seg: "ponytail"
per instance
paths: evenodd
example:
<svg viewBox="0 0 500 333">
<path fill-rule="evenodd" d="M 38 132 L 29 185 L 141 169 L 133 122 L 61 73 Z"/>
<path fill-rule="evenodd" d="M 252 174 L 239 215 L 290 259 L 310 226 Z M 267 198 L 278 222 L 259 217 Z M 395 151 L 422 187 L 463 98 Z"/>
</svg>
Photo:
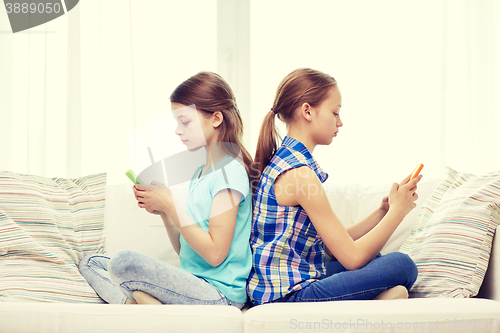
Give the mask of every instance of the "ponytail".
<svg viewBox="0 0 500 333">
<path fill-rule="evenodd" d="M 331 88 L 336 86 L 336 80 L 331 76 L 322 72 L 308 68 L 301 68 L 293 71 L 284 78 L 278 87 L 272 109 L 266 115 L 263 121 L 259 134 L 254 162 L 255 167 L 252 171 L 258 171 L 257 175 L 251 174 L 252 182 L 258 180 L 252 185 L 257 186 L 259 179 L 267 165 L 268 165 L 276 152 L 281 142 L 281 137 L 275 125 L 275 117 L 288 124 L 292 121 L 295 110 L 304 103 L 307 103 L 313 107 L 319 105 L 326 99 Z"/>
<path fill-rule="evenodd" d="M 276 113 L 272 110 L 270 110 L 265 117 L 260 129 L 254 162 L 256 169 L 258 172 L 257 182 L 262 174 L 264 169 L 269 163 L 277 150 L 281 140 L 281 136 L 278 131 L 275 125 L 275 121 Z"/>
</svg>

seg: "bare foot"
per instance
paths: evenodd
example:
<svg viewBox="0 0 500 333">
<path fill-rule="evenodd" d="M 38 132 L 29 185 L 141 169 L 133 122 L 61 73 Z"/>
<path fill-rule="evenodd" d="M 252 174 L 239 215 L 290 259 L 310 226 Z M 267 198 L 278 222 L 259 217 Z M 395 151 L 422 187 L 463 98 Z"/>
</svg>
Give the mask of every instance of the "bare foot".
<svg viewBox="0 0 500 333">
<path fill-rule="evenodd" d="M 374 300 L 381 300 L 400 299 L 407 299 L 409 295 L 407 290 L 406 287 L 402 286 L 403 285 L 399 285 L 392 288 L 388 289 L 384 291 L 374 298 Z"/>
<path fill-rule="evenodd" d="M 135 301 L 127 298 L 126 302 L 124 303 L 127 304 L 137 304 Z"/>
<path fill-rule="evenodd" d="M 134 299 L 136 300 L 138 304 L 161 304 L 159 305 L 163 304 L 155 298 L 149 294 L 145 293 L 141 291 L 134 291 L 133 294 Z"/>
</svg>

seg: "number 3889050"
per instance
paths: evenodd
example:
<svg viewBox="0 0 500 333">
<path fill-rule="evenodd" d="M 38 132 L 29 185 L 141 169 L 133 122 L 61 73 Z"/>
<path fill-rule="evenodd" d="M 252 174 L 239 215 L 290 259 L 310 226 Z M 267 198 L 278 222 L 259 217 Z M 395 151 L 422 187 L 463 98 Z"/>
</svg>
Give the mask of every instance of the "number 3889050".
<svg viewBox="0 0 500 333">
<path fill-rule="evenodd" d="M 46 14 L 55 13 L 60 13 L 62 9 L 60 3 L 37 3 L 39 4 L 33 3 L 4 3 L 8 14 L 14 13 L 17 14 L 21 13 L 24 14 L 33 13 L 31 14 L 38 13 L 48 13 Z"/>
</svg>

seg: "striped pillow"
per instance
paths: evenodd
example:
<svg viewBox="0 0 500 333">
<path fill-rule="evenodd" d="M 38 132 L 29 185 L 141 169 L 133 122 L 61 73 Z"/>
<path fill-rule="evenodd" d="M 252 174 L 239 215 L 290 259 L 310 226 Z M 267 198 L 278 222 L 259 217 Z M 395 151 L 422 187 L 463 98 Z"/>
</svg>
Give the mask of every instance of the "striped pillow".
<svg viewBox="0 0 500 333">
<path fill-rule="evenodd" d="M 423 205 L 416 223 L 410 235 L 400 248 L 401 252 L 406 253 L 414 260 L 418 268 L 419 274 L 417 280 L 410 291 L 410 297 L 456 297 L 463 298 L 477 295 L 487 270 L 495 230 L 500 221 L 500 171 L 477 176 L 469 173 L 460 173 L 447 166 L 445 178 Z"/>
<path fill-rule="evenodd" d="M 106 173 L 73 179 L 54 178 L 50 179 L 38 176 L 19 174 L 0 170 L 0 301 L 84 302 L 103 303 L 79 272 L 78 263 L 86 253 L 104 253 L 104 216 Z"/>
</svg>

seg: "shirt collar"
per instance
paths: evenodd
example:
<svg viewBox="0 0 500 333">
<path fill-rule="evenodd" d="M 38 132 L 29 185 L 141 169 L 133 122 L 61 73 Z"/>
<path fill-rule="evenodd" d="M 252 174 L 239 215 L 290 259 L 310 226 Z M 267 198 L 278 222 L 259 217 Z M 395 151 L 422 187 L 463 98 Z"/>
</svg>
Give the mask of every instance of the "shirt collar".
<svg viewBox="0 0 500 333">
<path fill-rule="evenodd" d="M 297 140 L 289 136 L 285 136 L 282 142 L 282 146 L 288 147 L 300 153 L 306 158 L 306 162 L 308 166 L 312 168 L 312 169 L 316 174 L 322 183 L 326 181 L 328 177 L 328 173 L 324 172 L 317 162 L 308 149 L 304 144 Z"/>
</svg>

